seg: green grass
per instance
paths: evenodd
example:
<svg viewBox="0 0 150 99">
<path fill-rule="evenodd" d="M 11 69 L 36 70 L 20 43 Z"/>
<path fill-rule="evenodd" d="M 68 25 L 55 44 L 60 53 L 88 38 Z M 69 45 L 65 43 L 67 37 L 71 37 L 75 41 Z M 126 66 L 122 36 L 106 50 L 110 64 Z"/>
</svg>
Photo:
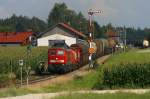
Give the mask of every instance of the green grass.
<svg viewBox="0 0 150 99">
<path fill-rule="evenodd" d="M 17 90 L 15 87 L 6 89 L 1 91 L 0 92 L 0 97 L 7 97 L 14 96 L 23 95 L 31 93 L 45 93 L 54 92 L 69 91 L 85 90 L 89 90 L 92 89 L 96 82 L 95 78 L 96 80 L 97 78 L 97 71 L 93 71 L 85 76 L 77 76 L 74 78 L 75 79 L 66 83 L 58 84 L 49 85 L 49 86 L 36 89 L 19 88 Z"/>
<path fill-rule="evenodd" d="M 139 64 L 150 63 L 150 51 L 148 52 L 143 53 L 139 53 L 139 51 L 144 51 L 145 49 L 142 49 L 144 50 L 134 49 L 127 52 L 123 52 L 118 54 L 118 53 L 113 55 L 109 58 L 105 64 L 103 64 L 103 67 L 106 68 L 111 68 L 112 66 L 112 68 L 117 65 L 118 65 L 122 66 L 119 64 L 135 64 L 133 63 Z M 147 49 L 145 50 L 149 50 L 150 50 L 150 49 Z"/>
<path fill-rule="evenodd" d="M 15 47 L 17 46 L 13 47 L 0 47 L 0 59 L 6 58 L 11 59 L 22 58 L 26 58 L 27 56 L 27 47 L 25 46 L 21 47 L 23 46 L 20 47 L 20 46 Z M 47 52 L 47 47 L 32 47 L 31 54 L 31 55 L 35 56 L 39 56 L 39 54 L 41 54 L 43 52 Z"/>
<path fill-rule="evenodd" d="M 111 57 L 109 58 L 106 64 L 103 65 L 106 66 L 111 66 L 116 64 L 125 63 L 145 63 L 150 62 L 149 58 L 150 60 L 150 52 L 140 53 L 137 52 L 140 50 L 134 50 L 136 49 L 130 51 L 117 54 L 115 54 Z"/>
<path fill-rule="evenodd" d="M 150 97 L 150 93 L 140 94 L 125 93 L 121 93 L 109 94 L 94 94 L 88 93 L 90 94 L 71 94 L 64 96 L 59 96 L 52 99 L 149 99 Z"/>
<path fill-rule="evenodd" d="M 68 82 L 63 84 L 59 84 L 51 85 L 47 87 L 42 88 L 42 90 L 44 90 L 46 92 L 54 92 L 65 91 L 69 91 L 84 90 L 89 90 L 93 88 L 93 87 L 96 83 L 97 75 L 98 77 L 97 71 L 92 71 L 92 72 L 88 74 L 85 76 L 78 76 L 74 77 L 74 80 Z"/>
</svg>

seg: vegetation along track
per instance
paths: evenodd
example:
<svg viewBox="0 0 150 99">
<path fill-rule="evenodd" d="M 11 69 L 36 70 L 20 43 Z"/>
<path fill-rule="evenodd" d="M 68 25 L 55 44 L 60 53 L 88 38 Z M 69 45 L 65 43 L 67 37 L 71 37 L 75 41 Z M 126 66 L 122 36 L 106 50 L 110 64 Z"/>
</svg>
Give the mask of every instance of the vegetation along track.
<svg viewBox="0 0 150 99">
<path fill-rule="evenodd" d="M 74 71 L 61 75 L 46 75 L 40 76 L 33 78 L 35 77 L 29 77 L 33 79 L 29 79 L 29 83 L 28 84 L 32 86 L 33 85 L 37 84 L 38 86 L 38 83 L 41 83 L 49 81 L 57 78 L 57 81 L 58 79 L 60 83 L 63 77 L 64 80 L 71 79 L 76 75 L 80 75 L 81 77 L 82 73 L 83 75 L 87 73 L 83 73 L 89 69 L 88 65 L 84 65 L 86 66 L 83 66 L 80 68 Z M 103 64 L 109 57 L 111 55 L 105 55 L 107 56 L 103 56 L 97 59 L 97 63 L 99 64 Z M 22 86 L 26 86 L 27 84 L 26 80 L 23 80 Z M 21 82 L 20 81 L 16 83 L 16 86 L 19 87 L 21 86 Z"/>
</svg>

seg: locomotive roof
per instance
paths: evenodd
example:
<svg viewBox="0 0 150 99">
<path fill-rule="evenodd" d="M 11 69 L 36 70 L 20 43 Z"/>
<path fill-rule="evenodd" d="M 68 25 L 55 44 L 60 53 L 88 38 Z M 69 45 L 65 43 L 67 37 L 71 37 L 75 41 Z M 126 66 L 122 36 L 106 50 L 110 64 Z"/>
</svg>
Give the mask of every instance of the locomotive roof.
<svg viewBox="0 0 150 99">
<path fill-rule="evenodd" d="M 69 47 L 64 43 L 56 43 L 51 47 L 54 48 L 63 48 L 68 49 Z"/>
</svg>

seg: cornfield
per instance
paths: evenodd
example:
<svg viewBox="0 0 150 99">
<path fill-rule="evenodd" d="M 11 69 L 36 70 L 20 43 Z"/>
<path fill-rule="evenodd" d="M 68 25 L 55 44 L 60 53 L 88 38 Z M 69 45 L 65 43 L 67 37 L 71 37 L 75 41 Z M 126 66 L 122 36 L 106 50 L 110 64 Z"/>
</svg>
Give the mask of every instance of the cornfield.
<svg viewBox="0 0 150 99">
<path fill-rule="evenodd" d="M 150 57 L 149 53 L 137 53 L 137 51 L 133 50 L 135 51 L 130 51 L 128 52 L 115 55 L 110 58 L 107 63 L 102 66 L 99 72 L 99 77 L 98 86 L 102 87 L 115 88 L 138 88 L 149 87 L 150 85 Z"/>
<path fill-rule="evenodd" d="M 27 49 L 27 47 L 0 47 L 0 74 L 3 75 L 11 73 L 13 73 L 18 79 L 20 75 L 20 70 L 19 61 L 20 59 L 24 61 L 23 69 L 24 71 L 27 67 L 31 67 L 32 70 L 36 70 L 34 69 L 39 65 L 39 61 L 47 61 L 47 54 L 48 48 L 46 47 L 33 47 L 30 53 Z"/>
</svg>

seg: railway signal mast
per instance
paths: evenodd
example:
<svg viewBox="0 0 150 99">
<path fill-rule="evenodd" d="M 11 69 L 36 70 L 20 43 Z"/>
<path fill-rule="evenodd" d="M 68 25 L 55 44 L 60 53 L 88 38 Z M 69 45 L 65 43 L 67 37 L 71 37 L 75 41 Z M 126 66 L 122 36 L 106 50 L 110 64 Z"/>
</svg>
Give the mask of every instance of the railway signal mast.
<svg viewBox="0 0 150 99">
<path fill-rule="evenodd" d="M 92 21 L 92 16 L 96 13 L 101 13 L 101 11 L 95 11 L 91 9 L 90 8 L 88 12 L 89 18 L 89 40 L 88 41 L 90 46 L 89 49 L 89 55 L 90 53 L 89 58 L 89 67 L 92 68 L 93 68 L 93 64 L 92 57 L 93 53 L 95 53 L 97 48 L 95 43 L 93 42 L 94 36 L 92 35 L 93 33 L 92 34 L 93 30 Z"/>
</svg>

